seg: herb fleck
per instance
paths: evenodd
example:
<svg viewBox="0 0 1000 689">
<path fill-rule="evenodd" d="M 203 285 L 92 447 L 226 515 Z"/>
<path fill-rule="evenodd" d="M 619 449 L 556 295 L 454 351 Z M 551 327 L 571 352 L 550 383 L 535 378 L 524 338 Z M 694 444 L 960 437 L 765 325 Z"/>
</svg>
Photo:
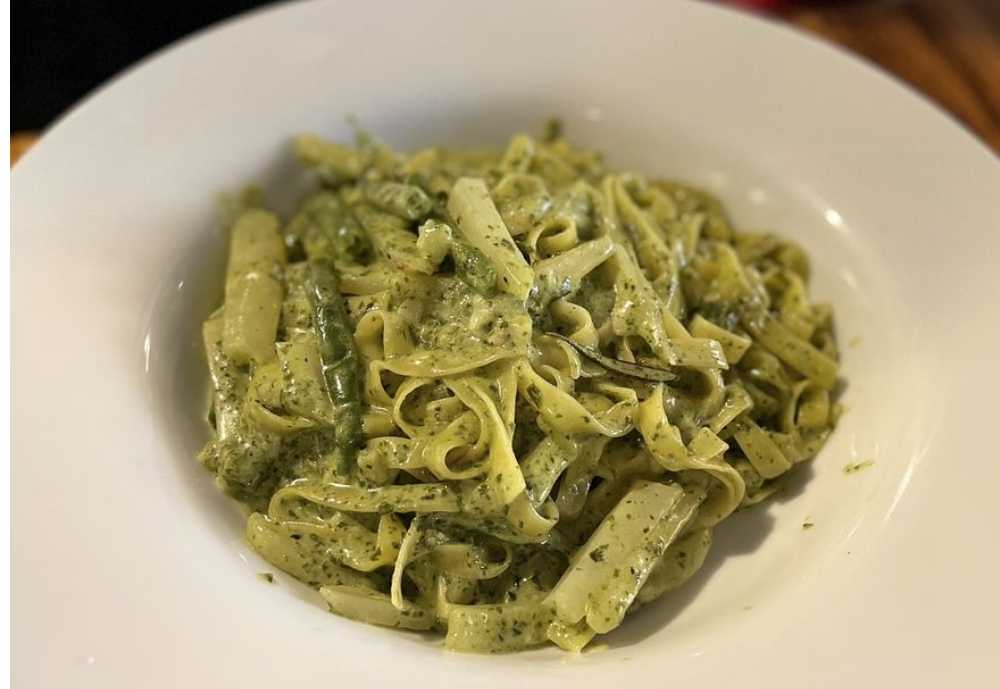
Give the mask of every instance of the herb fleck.
<svg viewBox="0 0 1000 689">
<path fill-rule="evenodd" d="M 597 548 L 596 548 L 589 553 L 590 559 L 595 562 L 602 562 L 605 558 L 605 552 L 609 546 L 603 545 Z"/>
</svg>

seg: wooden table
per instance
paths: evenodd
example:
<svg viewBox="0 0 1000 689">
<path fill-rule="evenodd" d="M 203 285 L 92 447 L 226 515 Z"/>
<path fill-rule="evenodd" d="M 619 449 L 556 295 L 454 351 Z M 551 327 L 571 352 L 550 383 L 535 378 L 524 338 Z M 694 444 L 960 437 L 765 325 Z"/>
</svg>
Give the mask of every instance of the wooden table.
<svg viewBox="0 0 1000 689">
<path fill-rule="evenodd" d="M 948 110 L 1000 154 L 1000 0 L 858 0 L 851 2 L 808 2 L 786 3 L 786 8 L 777 10 L 778 16 L 806 31 L 838 44 L 891 72 Z M 38 139 L 38 132 L 15 132 L 11 137 L 11 164 Z"/>
<path fill-rule="evenodd" d="M 788 21 L 809 32 L 838 44 L 880 66 L 903 80 L 953 114 L 996 152 L 1000 153 L 1000 0 L 871 0 L 864 2 L 798 3 L 778 13 Z"/>
</svg>

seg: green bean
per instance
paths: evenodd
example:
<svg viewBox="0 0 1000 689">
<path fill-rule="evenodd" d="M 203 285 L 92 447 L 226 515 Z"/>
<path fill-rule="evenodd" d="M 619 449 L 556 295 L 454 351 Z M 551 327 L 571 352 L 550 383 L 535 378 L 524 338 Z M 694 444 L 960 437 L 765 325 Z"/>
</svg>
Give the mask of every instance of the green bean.
<svg viewBox="0 0 1000 689">
<path fill-rule="evenodd" d="M 432 269 L 436 269 L 447 255 L 452 255 L 456 276 L 477 292 L 488 297 L 494 292 L 497 274 L 494 266 L 483 253 L 471 245 L 456 237 L 454 230 L 448 224 L 431 218 L 419 228 L 419 236 L 416 242 L 417 249 Z"/>
<path fill-rule="evenodd" d="M 353 332 L 339 288 L 339 281 L 335 267 L 329 259 L 321 258 L 310 261 L 308 289 L 314 312 L 313 322 L 317 331 L 318 347 L 324 376 L 333 407 L 333 424 L 336 442 L 337 468 L 340 473 L 348 473 L 353 464 L 362 435 L 361 422 L 361 410 L 358 356 L 354 346 Z"/>
<path fill-rule="evenodd" d="M 369 186 L 366 193 L 368 200 L 380 209 L 411 221 L 421 220 L 429 215 L 434 205 L 432 200 L 419 186 L 394 182 L 385 182 L 380 184 Z"/>
<path fill-rule="evenodd" d="M 292 218 L 285 233 L 301 242 L 308 258 L 328 258 L 362 264 L 370 262 L 372 255 L 372 243 L 365 230 L 334 192 L 320 191 L 309 197 L 304 203 L 302 209 Z"/>
</svg>

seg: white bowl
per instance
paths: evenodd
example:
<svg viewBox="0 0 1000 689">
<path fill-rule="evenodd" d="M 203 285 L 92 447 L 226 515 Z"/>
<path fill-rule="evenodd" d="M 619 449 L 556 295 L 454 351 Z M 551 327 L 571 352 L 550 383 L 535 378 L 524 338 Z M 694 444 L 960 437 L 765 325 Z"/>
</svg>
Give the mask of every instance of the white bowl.
<svg viewBox="0 0 1000 689">
<path fill-rule="evenodd" d="M 1000 162 L 972 136 L 898 83 L 823 44 L 750 17 L 694 3 L 444 3 L 305 3 L 255 13 L 193 37 L 124 74 L 68 113 L 14 171 L 13 351 L 14 399 L 13 622 L 16 687 L 194 687 L 323 685 L 532 686 L 680 685 L 769 687 L 985 685 L 995 663 L 1000 465 L 989 437 L 996 424 L 1000 226 Z M 348 113 L 395 146 L 502 143 L 513 131 L 538 128 L 547 115 L 561 115 L 574 142 L 603 149 L 618 166 L 689 179 L 719 193 L 742 228 L 767 227 L 800 240 L 814 258 L 816 296 L 834 302 L 844 351 L 847 414 L 832 440 L 785 497 L 723 523 L 709 561 L 693 583 L 623 624 L 601 650 L 573 656 L 551 649 L 511 656 L 483 657 L 444 653 L 437 640 L 370 627 L 329 615 L 309 592 L 286 577 L 267 587 L 253 574 L 272 570 L 242 543 L 242 519 L 192 458 L 203 437 L 204 372 L 198 342 L 199 323 L 219 295 L 222 248 L 214 224 L 215 193 L 255 180 L 286 203 L 296 177 L 287 137 L 302 130 L 346 138 Z M 870 469 L 845 476 L 844 464 L 873 459 Z"/>
</svg>

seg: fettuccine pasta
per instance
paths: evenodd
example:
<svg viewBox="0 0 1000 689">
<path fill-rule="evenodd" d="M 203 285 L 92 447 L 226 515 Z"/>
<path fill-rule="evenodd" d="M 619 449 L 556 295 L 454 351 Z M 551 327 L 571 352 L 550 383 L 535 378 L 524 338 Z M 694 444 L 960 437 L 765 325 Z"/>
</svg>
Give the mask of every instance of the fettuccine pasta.
<svg viewBox="0 0 1000 689">
<path fill-rule="evenodd" d="M 318 182 L 293 216 L 281 220 L 250 193 L 234 200 L 224 303 L 204 324 L 204 342 L 212 380 L 211 439 L 199 456 L 227 492 L 250 507 L 246 539 L 265 560 L 315 589 L 332 613 L 392 628 L 443 631 L 449 649 L 500 653 L 550 643 L 575 652 L 622 623 L 627 614 L 685 583 L 702 565 L 719 521 L 774 494 L 781 476 L 822 448 L 840 412 L 831 395 L 839 376 L 831 307 L 808 300 L 809 260 L 800 247 L 770 234 L 735 231 L 718 200 L 687 185 L 607 170 L 598 154 L 573 148 L 554 130 L 540 140 L 517 134 L 503 152 L 452 151 L 432 147 L 403 156 L 365 135 L 352 148 L 307 135 L 295 139 L 295 152 Z"/>
</svg>

